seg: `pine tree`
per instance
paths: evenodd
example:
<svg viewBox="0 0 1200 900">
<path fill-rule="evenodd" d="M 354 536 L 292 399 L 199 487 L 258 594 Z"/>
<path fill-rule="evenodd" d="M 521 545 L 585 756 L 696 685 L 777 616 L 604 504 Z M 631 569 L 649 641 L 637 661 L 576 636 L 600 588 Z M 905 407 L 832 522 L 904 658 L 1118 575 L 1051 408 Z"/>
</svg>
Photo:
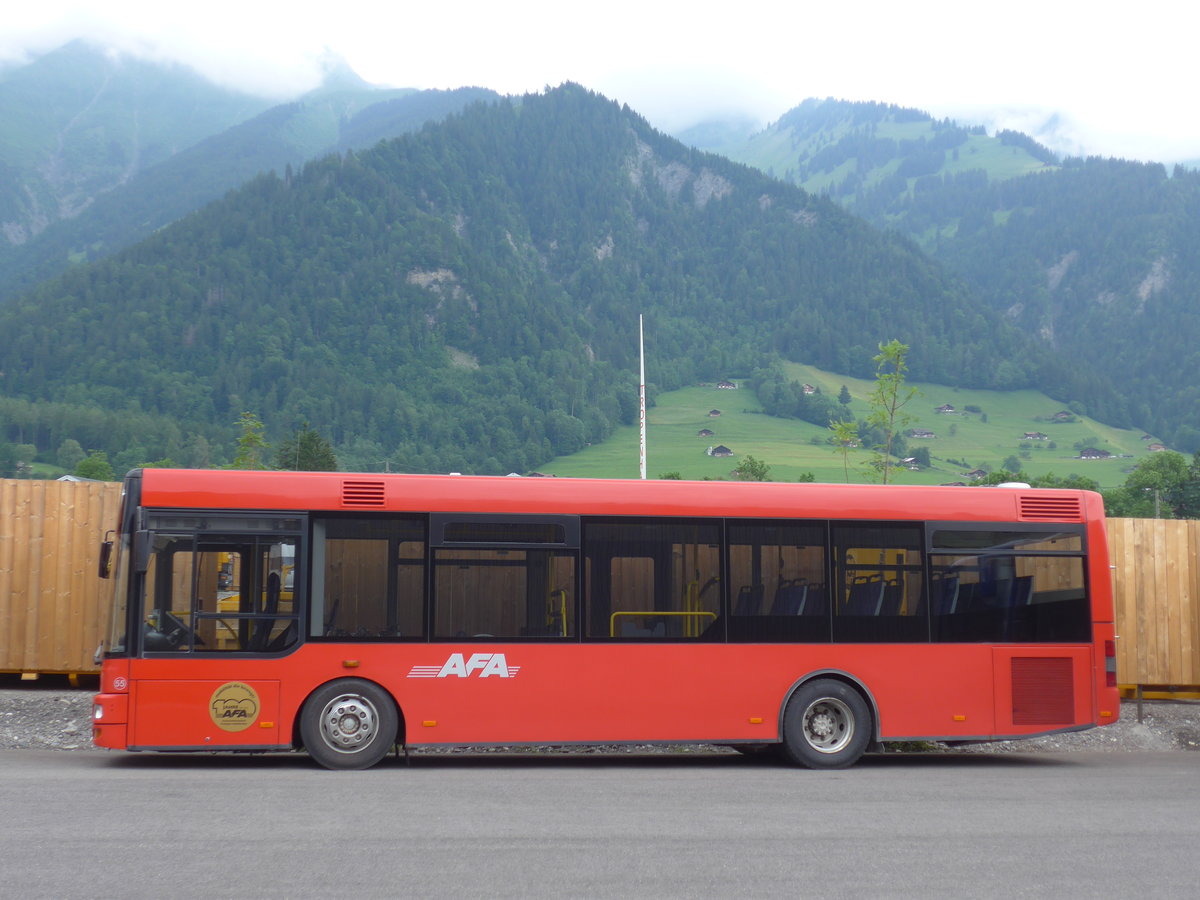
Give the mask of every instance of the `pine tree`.
<svg viewBox="0 0 1200 900">
<path fill-rule="evenodd" d="M 248 411 L 242 413 L 237 423 L 242 432 L 237 441 L 237 453 L 233 462 L 228 468 L 237 469 L 265 469 L 264 455 L 269 447 L 263 436 L 264 426 L 260 419 L 254 414 Z"/>
<path fill-rule="evenodd" d="M 297 471 L 337 471 L 337 460 L 331 445 L 320 434 L 305 423 L 280 445 L 277 451 L 275 461 L 276 468 Z"/>
</svg>

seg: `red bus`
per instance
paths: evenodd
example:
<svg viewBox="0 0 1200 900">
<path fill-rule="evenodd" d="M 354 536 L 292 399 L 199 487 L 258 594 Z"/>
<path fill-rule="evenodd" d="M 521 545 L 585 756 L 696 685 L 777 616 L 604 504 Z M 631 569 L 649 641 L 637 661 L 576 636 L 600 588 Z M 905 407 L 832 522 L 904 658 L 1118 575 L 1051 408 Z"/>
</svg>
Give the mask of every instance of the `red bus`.
<svg viewBox="0 0 1200 900">
<path fill-rule="evenodd" d="M 100 747 L 165 751 L 276 751 L 300 748 L 329 769 L 365 768 L 396 746 L 427 747 L 700 742 L 777 751 L 793 763 L 816 768 L 847 767 L 880 741 L 985 741 L 1081 730 L 1118 718 L 1111 586 L 1101 497 L 1091 492 L 1040 489 L 609 480 L 145 469 L 127 475 L 113 561 L 114 603 L 94 715 L 94 741 Z"/>
</svg>

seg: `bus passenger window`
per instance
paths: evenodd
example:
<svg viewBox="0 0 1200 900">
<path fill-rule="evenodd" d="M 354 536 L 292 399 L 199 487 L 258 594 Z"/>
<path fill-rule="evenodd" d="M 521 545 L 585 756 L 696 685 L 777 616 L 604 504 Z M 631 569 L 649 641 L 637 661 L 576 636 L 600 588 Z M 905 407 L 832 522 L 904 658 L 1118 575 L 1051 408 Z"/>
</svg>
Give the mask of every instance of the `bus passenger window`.
<svg viewBox="0 0 1200 900">
<path fill-rule="evenodd" d="M 929 640 L 928 612 L 925 601 L 923 566 L 923 530 L 921 526 L 907 524 L 873 525 L 844 524 L 832 528 L 834 572 L 833 639 L 837 642 L 925 642 Z"/>
<path fill-rule="evenodd" d="M 730 641 L 785 641 L 828 642 L 830 638 L 830 614 L 825 569 L 826 548 L 825 529 L 823 523 L 774 521 L 759 523 L 739 522 L 728 525 L 729 573 L 732 594 L 728 636 Z"/>
<path fill-rule="evenodd" d="M 720 531 L 716 524 L 686 520 L 629 520 L 585 523 L 587 635 L 594 638 L 724 641 L 724 623 L 721 618 Z"/>
<path fill-rule="evenodd" d="M 424 520 L 376 517 L 368 519 L 331 519 L 314 521 L 313 585 L 309 632 L 312 637 L 354 640 L 409 638 L 418 639 L 424 637 L 425 560 L 426 544 Z"/>
<path fill-rule="evenodd" d="M 944 642 L 1012 642 L 1087 641 L 1091 635 L 1090 612 L 1084 578 L 1084 558 L 1081 534 L 1039 530 L 984 531 L 945 528 L 934 532 L 931 559 L 931 588 L 933 640 Z"/>
<path fill-rule="evenodd" d="M 522 549 L 439 548 L 434 554 L 434 636 L 439 639 L 544 638 L 571 638 L 575 636 L 575 555 L 573 551 Z"/>
</svg>

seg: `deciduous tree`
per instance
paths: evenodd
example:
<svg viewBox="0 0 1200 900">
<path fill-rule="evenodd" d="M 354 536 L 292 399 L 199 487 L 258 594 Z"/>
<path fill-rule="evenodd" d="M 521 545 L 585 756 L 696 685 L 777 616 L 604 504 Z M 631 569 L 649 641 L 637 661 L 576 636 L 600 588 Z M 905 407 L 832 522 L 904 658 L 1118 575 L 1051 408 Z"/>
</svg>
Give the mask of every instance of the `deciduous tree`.
<svg viewBox="0 0 1200 900">
<path fill-rule="evenodd" d="M 875 457 L 872 462 L 884 485 L 889 482 L 892 457 L 898 431 L 904 428 L 912 421 L 912 417 L 903 411 L 904 406 L 919 394 L 917 389 L 906 386 L 907 358 L 909 347 L 894 338 L 886 344 L 879 344 L 879 354 L 872 358 L 876 365 L 876 375 L 875 386 L 869 398 L 870 411 L 867 417 L 868 424 L 883 430 L 885 440 L 875 448 Z"/>
</svg>

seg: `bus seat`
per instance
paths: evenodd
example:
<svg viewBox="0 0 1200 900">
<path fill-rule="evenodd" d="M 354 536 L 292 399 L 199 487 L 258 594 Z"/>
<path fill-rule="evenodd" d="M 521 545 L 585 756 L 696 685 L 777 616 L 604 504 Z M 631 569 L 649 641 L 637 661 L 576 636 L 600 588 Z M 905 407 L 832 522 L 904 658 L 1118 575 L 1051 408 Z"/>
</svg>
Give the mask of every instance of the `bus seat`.
<svg viewBox="0 0 1200 900">
<path fill-rule="evenodd" d="M 1011 605 L 1016 606 L 1030 605 L 1032 602 L 1033 575 L 1027 575 L 1025 576 L 1019 576 L 1014 579 L 1013 595 Z"/>
<path fill-rule="evenodd" d="M 741 616 L 759 615 L 766 586 L 759 584 L 753 585 L 744 585 L 739 589 L 735 604 L 734 615 Z"/>
<path fill-rule="evenodd" d="M 951 615 L 956 612 L 959 590 L 959 579 L 957 575 L 943 575 L 932 577 L 932 593 L 934 600 L 934 615 Z"/>
<path fill-rule="evenodd" d="M 861 616 L 878 616 L 882 605 L 885 582 L 881 579 L 873 580 L 856 580 L 849 589 L 846 610 L 846 614 Z"/>
<path fill-rule="evenodd" d="M 774 616 L 792 616 L 801 614 L 805 603 L 808 585 L 799 580 L 782 581 L 777 590 L 771 606 L 770 614 Z"/>
<path fill-rule="evenodd" d="M 900 614 L 904 596 L 901 581 L 894 579 L 886 581 L 880 603 L 879 614 L 887 616 L 895 616 Z"/>
</svg>

